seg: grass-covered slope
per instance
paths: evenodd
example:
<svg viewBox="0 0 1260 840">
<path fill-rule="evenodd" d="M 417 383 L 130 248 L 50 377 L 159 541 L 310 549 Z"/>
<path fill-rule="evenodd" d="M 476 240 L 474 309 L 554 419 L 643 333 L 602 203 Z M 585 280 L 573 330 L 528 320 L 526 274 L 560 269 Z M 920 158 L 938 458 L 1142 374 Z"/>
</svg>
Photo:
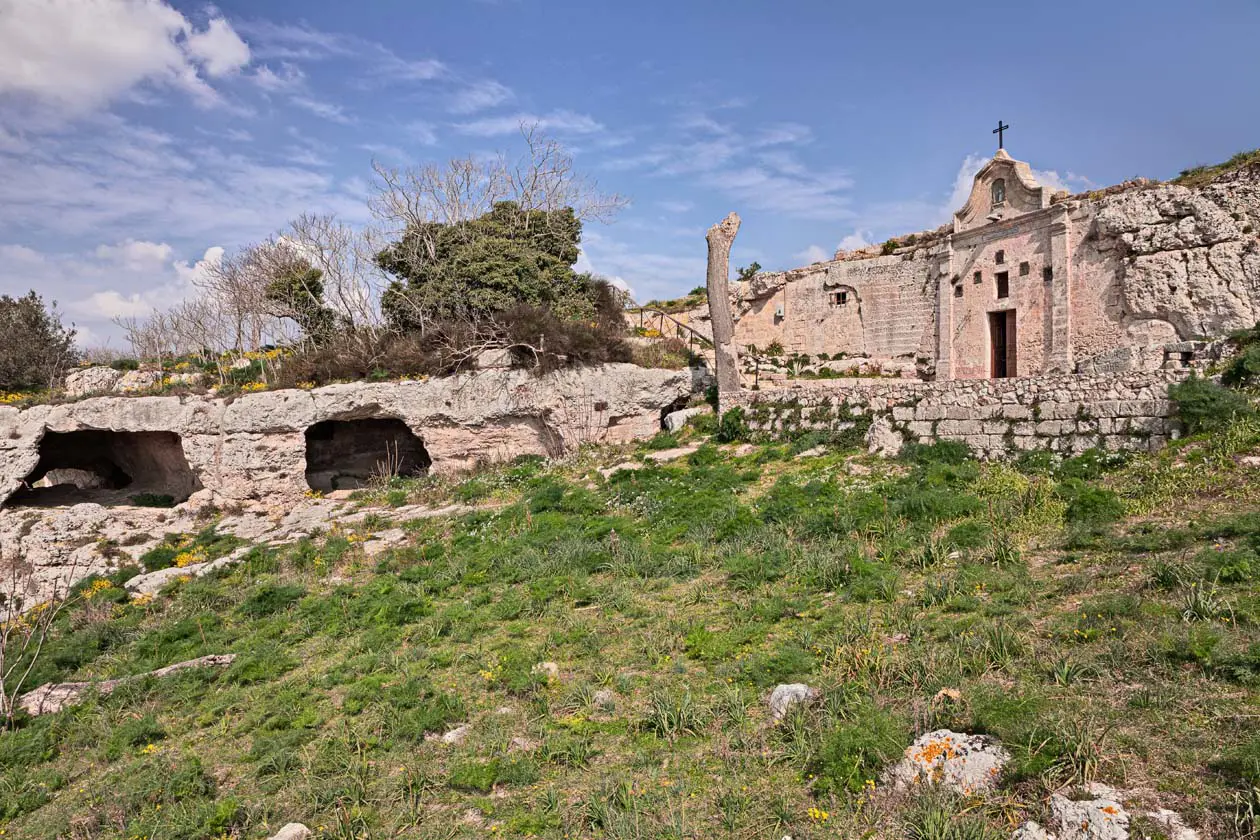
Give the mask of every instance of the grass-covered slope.
<svg viewBox="0 0 1260 840">
<path fill-rule="evenodd" d="M 1254 426 L 1236 426 L 1227 434 L 1127 463 L 1095 453 L 1065 462 L 1040 457 L 1015 466 L 976 463 L 954 444 L 916 449 L 901 461 L 884 462 L 841 451 L 797 460 L 813 440 L 736 452 L 709 444 L 679 462 L 601 478 L 595 468 L 625 459 L 625 452 L 591 451 L 552 466 L 530 461 L 455 483 L 401 484 L 364 501 L 382 508 L 363 528 L 277 550 L 259 549 L 219 577 L 182 582 L 148 602 L 128 602 L 119 586 L 94 582 L 45 647 L 28 684 L 132 674 L 210 653 L 239 653 L 233 666 L 131 683 L 110 695 L 0 734 L 0 830 L 9 837 L 140 838 L 265 837 L 287 821 L 302 821 L 325 837 L 843 837 L 1004 838 L 1023 819 L 1040 816 L 1048 793 L 1096 778 L 1173 809 L 1214 838 L 1248 830 L 1260 775 L 1260 597 L 1260 511 L 1255 472 L 1234 459 L 1258 440 Z M 996 794 L 983 800 L 896 799 L 880 787 L 880 771 L 920 732 L 941 727 L 997 735 L 1015 756 Z M 499 504 L 463 518 L 393 523 L 390 504 L 452 497 Z M 763 700 L 774 684 L 799 681 L 823 689 L 821 701 L 772 725 Z M 402 525 L 407 545 L 368 560 L 361 547 L 367 532 Z M 470 723 L 462 740 L 439 736 Z"/>
</svg>

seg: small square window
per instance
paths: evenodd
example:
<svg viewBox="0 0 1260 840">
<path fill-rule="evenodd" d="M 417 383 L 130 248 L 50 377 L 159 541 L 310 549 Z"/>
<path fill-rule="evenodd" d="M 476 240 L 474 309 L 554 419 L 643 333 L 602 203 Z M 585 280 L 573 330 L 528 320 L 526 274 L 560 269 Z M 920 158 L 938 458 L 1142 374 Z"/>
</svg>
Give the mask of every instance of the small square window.
<svg viewBox="0 0 1260 840">
<path fill-rule="evenodd" d="M 982 283 L 982 272 L 976 271 L 973 275 L 973 282 L 977 284 Z"/>
<path fill-rule="evenodd" d="M 1019 272 L 1020 276 L 1025 276 L 1029 275 L 1030 271 L 1030 266 L 1029 262 L 1020 262 Z"/>
<path fill-rule="evenodd" d="M 953 287 L 953 295 L 955 298 L 959 298 L 963 297 L 963 287 L 961 283 L 955 283 Z"/>
<path fill-rule="evenodd" d="M 1043 282 L 1053 282 L 1053 271 L 1052 267 L 1045 267 L 1043 270 Z"/>
<path fill-rule="evenodd" d="M 848 300 L 847 291 L 832 292 L 830 296 L 830 301 L 832 305 L 846 305 Z"/>
<path fill-rule="evenodd" d="M 995 256 L 995 260 L 996 264 L 1004 264 L 1005 260 L 1005 255 L 1004 250 L 997 250 Z"/>
<path fill-rule="evenodd" d="M 995 276 L 996 281 L 997 295 L 998 298 L 1005 298 L 1009 297 L 1009 276 L 1008 272 L 998 272 Z"/>
</svg>

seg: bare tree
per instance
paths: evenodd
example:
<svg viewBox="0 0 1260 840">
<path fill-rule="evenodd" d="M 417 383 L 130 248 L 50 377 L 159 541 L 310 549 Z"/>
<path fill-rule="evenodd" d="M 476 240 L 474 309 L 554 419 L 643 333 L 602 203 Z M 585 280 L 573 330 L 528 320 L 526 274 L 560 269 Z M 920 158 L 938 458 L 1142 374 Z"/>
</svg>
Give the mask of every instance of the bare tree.
<svg viewBox="0 0 1260 840">
<path fill-rule="evenodd" d="M 0 610 L 0 713 L 7 729 L 13 729 L 18 699 L 41 654 L 59 616 L 78 599 L 69 596 L 70 584 L 77 576 L 77 564 L 73 565 L 54 581 L 46 599 L 32 605 L 26 603 L 30 594 L 37 589 L 34 566 L 18 558 L 4 560 Z"/>
</svg>

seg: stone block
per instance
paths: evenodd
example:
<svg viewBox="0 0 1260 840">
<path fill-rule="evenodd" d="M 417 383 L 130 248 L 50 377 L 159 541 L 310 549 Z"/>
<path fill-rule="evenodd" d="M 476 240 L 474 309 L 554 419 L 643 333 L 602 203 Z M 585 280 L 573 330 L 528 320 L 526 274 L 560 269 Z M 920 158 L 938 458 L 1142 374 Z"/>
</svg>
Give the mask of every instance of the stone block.
<svg viewBox="0 0 1260 840">
<path fill-rule="evenodd" d="M 980 421 L 976 420 L 967 420 L 963 419 L 953 420 L 947 419 L 937 424 L 937 433 L 941 435 L 955 436 L 968 435 L 982 434 L 982 425 Z"/>
<path fill-rule="evenodd" d="M 1063 422 L 1059 420 L 1042 420 L 1036 424 L 1035 430 L 1035 434 L 1042 436 L 1058 437 L 1063 431 Z"/>
<path fill-rule="evenodd" d="M 1032 414 L 1030 408 L 1026 406 L 1017 404 L 1004 404 L 1002 408 L 1002 416 L 1007 419 L 1012 420 L 1026 420 L 1031 418 Z"/>
</svg>

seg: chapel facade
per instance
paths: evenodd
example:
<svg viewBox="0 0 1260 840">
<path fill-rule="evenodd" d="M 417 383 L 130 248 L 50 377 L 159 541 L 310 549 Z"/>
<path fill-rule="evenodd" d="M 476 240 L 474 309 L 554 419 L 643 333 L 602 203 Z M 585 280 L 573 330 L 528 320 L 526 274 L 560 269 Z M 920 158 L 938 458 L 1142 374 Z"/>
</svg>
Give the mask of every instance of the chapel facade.
<svg viewBox="0 0 1260 840">
<path fill-rule="evenodd" d="M 1260 313 L 1260 172 L 1242 173 L 1237 181 L 1196 189 L 1144 180 L 1074 197 L 1039 184 L 1029 166 L 1000 149 L 975 176 L 969 199 L 946 226 L 862 251 L 837 253 L 835 259 L 786 272 L 763 274 L 732 289 L 737 346 L 755 353 L 777 344 L 788 354 L 867 360 L 884 371 L 939 380 L 1022 377 L 1058 373 L 1160 368 L 1185 353 L 1185 344 L 1256 324 Z"/>
</svg>

